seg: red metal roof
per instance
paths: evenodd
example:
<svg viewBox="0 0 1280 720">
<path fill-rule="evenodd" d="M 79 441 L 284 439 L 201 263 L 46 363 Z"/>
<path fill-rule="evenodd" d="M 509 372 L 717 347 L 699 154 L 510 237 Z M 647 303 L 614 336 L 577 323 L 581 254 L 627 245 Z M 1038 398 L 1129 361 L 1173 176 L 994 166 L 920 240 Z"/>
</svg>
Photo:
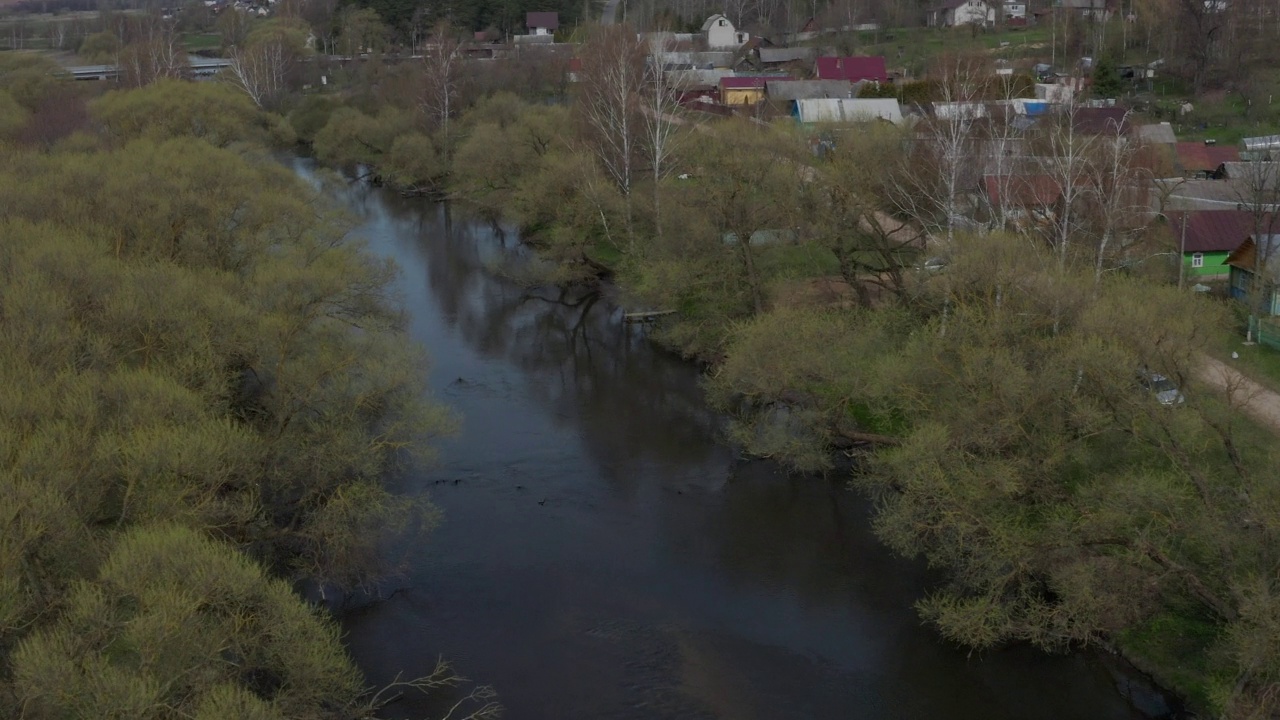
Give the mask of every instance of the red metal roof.
<svg viewBox="0 0 1280 720">
<path fill-rule="evenodd" d="M 887 82 L 888 78 L 885 58 L 881 56 L 849 56 L 847 57 L 819 57 L 816 62 L 816 72 L 818 79 L 827 80 L 847 80 L 851 82 L 855 82 L 867 80 L 879 82 Z"/>
<path fill-rule="evenodd" d="M 1088 134 L 1103 135 L 1127 134 L 1129 127 L 1129 120 L 1128 111 L 1121 107 L 1114 107 L 1092 108 L 1087 107 L 1076 109 L 1074 116 L 1075 131 Z"/>
<path fill-rule="evenodd" d="M 1041 174 L 1005 176 L 989 175 L 983 177 L 983 186 L 989 202 L 994 206 L 1001 206 L 1001 191 L 1006 188 L 1010 196 L 1005 202 L 1018 206 L 1047 208 L 1055 204 L 1061 196 L 1062 192 L 1059 184 L 1052 176 Z"/>
<path fill-rule="evenodd" d="M 1233 145 L 1211 146 L 1198 142 L 1178 142 L 1175 150 L 1178 164 L 1182 170 L 1187 172 L 1210 171 L 1216 170 L 1223 163 L 1240 161 L 1239 149 Z"/>
<path fill-rule="evenodd" d="M 1188 252 L 1216 252 L 1233 251 L 1255 231 L 1254 218 L 1249 210 L 1205 210 L 1185 212 L 1169 212 L 1167 228 L 1174 241 Z M 1186 219 L 1185 245 L 1182 244 L 1182 232 L 1184 215 Z M 1270 227 L 1270 217 L 1263 217 L 1263 227 Z"/>
</svg>

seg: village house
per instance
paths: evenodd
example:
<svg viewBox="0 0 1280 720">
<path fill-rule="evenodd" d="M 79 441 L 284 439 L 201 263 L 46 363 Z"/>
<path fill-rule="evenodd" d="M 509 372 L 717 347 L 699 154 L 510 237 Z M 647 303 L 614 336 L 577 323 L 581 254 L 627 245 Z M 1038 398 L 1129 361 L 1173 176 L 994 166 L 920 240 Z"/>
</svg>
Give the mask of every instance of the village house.
<svg viewBox="0 0 1280 720">
<path fill-rule="evenodd" d="M 555 31 L 559 28 L 559 18 L 557 12 L 527 12 L 525 26 L 526 24 L 527 34 L 535 36 L 546 36 L 553 35 Z"/>
<path fill-rule="evenodd" d="M 1108 21 L 1113 13 L 1113 7 L 1114 3 L 1110 0 L 1057 0 L 1055 11 L 1072 13 L 1082 17 L 1103 22 Z"/>
<path fill-rule="evenodd" d="M 1019 225 L 1034 224 L 1054 217 L 1062 200 L 1062 187 L 1054 177 L 1044 174 L 1006 175 L 989 175 L 982 176 L 979 189 L 979 195 L 989 216 L 993 218 L 1000 216 Z"/>
<path fill-rule="evenodd" d="M 867 81 L 881 83 L 888 82 L 885 57 L 881 56 L 849 56 L 845 57 L 818 57 L 815 64 L 815 77 L 820 80 L 841 80 L 853 83 Z"/>
<path fill-rule="evenodd" d="M 856 85 L 845 80 L 795 80 L 778 78 L 768 80 L 766 84 L 766 94 L 770 101 L 781 104 L 786 104 L 793 115 L 795 101 L 803 99 L 846 99 L 856 97 Z"/>
<path fill-rule="evenodd" d="M 1179 249 L 1186 275 L 1199 280 L 1224 279 L 1229 275 L 1228 259 L 1231 253 L 1239 248 L 1254 229 L 1254 218 L 1251 212 L 1233 209 L 1219 209 L 1167 213 L 1166 235 L 1171 245 Z"/>
<path fill-rule="evenodd" d="M 1227 264 L 1230 268 L 1229 283 L 1231 297 L 1241 302 L 1252 303 L 1251 295 L 1255 287 L 1265 295 L 1265 304 L 1262 309 L 1266 315 L 1272 317 L 1280 315 L 1280 281 L 1274 265 L 1275 251 L 1280 243 L 1280 235 L 1274 234 L 1249 235 L 1227 259 Z M 1256 279 L 1255 274 L 1258 248 L 1263 252 L 1261 279 Z"/>
<path fill-rule="evenodd" d="M 750 39 L 750 35 L 745 32 L 737 31 L 732 22 L 722 14 L 715 14 L 705 21 L 701 29 L 706 38 L 707 47 L 711 49 L 737 49 L 746 44 Z"/>
<path fill-rule="evenodd" d="M 995 22 L 995 10 L 984 0 L 945 0 L 942 4 L 928 11 L 926 18 L 926 24 L 931 27 L 955 27 L 965 25 L 987 25 Z"/>
<path fill-rule="evenodd" d="M 1027 19 L 1027 5 L 1025 0 L 1020 0 L 1016 1 L 1005 1 L 1002 8 L 1004 20 L 1015 24 L 1025 23 Z"/>
<path fill-rule="evenodd" d="M 763 101 L 765 97 L 766 83 L 770 80 L 781 80 L 785 78 L 758 76 L 735 76 L 720 78 L 720 100 L 723 105 L 751 105 Z"/>
<path fill-rule="evenodd" d="M 807 65 L 814 61 L 816 54 L 816 49 L 812 47 L 761 47 L 756 50 L 758 62 L 765 66 L 775 66 L 793 63 L 803 63 Z"/>
</svg>

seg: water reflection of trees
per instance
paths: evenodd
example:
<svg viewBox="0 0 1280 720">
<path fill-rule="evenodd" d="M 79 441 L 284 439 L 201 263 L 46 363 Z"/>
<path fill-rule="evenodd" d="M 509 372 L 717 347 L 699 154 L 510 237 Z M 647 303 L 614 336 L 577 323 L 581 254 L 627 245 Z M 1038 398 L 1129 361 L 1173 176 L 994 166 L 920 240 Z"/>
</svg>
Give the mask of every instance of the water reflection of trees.
<svg viewBox="0 0 1280 720">
<path fill-rule="evenodd" d="M 944 708 L 954 717 L 1015 717 L 1006 705 L 1015 694 L 999 682 L 1043 689 L 1064 685 L 1074 690 L 1057 707 L 1071 707 L 1076 717 L 1115 717 L 1116 704 L 1099 694 L 1089 675 L 1047 659 L 1036 665 L 1015 660 L 970 664 L 921 626 L 909 607 L 927 584 L 921 569 L 892 556 L 867 530 L 865 508 L 856 497 L 817 478 L 778 478 L 761 462 L 738 467 L 726 491 L 713 498 L 694 498 L 728 474 L 714 416 L 703 404 L 696 374 L 688 365 L 650 346 L 639 329 L 624 326 L 609 298 L 582 291 L 528 290 L 495 274 L 495 263 L 523 254 L 515 239 L 449 208 L 353 187 L 351 193 L 378 248 L 396 253 L 410 282 L 422 282 L 448 324 L 480 355 L 508 363 L 522 372 L 526 394 L 547 409 L 543 416 L 510 418 L 513 424 L 549 421 L 574 429 L 601 474 L 628 496 L 658 478 L 666 490 L 650 494 L 671 568 L 660 573 L 663 580 L 704 576 L 725 583 L 699 586 L 709 597 L 670 600 L 676 614 L 703 611 L 730 622 L 748 613 L 777 631 L 744 629 L 715 656 L 734 671 L 775 689 L 785 676 L 796 695 L 836 715 L 851 705 L 848 682 L 867 682 L 890 710 L 876 717 L 931 717 Z M 789 654 L 797 646 L 810 653 L 832 644 L 841 667 L 814 674 L 816 666 Z M 400 622 L 380 644 L 393 647 L 403 630 Z M 413 662 L 397 658 L 397 668 Z"/>
<path fill-rule="evenodd" d="M 428 289 L 443 314 L 467 344 L 486 357 L 502 359 L 523 371 L 528 395 L 547 408 L 551 421 L 574 428 L 605 475 L 622 480 L 641 462 L 661 467 L 686 468 L 706 462 L 716 452 L 717 417 L 704 406 L 696 373 L 688 365 L 652 346 L 643 336 L 643 330 L 623 323 L 615 305 L 597 291 L 584 289 L 526 288 L 495 273 L 498 263 L 528 259 L 524 249 L 509 234 L 445 205 L 427 206 L 382 194 L 382 210 L 402 222 L 415 222 L 425 267 L 405 267 L 405 273 L 425 272 Z"/>
</svg>

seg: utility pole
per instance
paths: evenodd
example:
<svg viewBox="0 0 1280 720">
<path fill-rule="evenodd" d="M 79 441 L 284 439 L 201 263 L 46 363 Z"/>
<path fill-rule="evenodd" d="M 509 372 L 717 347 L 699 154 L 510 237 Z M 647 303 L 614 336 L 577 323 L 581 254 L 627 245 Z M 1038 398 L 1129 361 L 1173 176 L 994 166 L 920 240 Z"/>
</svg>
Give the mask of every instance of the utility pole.
<svg viewBox="0 0 1280 720">
<path fill-rule="evenodd" d="M 1182 215 L 1181 224 L 1181 235 L 1179 259 L 1179 277 L 1178 287 L 1181 291 L 1184 286 L 1184 280 L 1186 269 L 1185 249 L 1186 235 L 1187 215 L 1188 211 L 1184 211 Z"/>
</svg>

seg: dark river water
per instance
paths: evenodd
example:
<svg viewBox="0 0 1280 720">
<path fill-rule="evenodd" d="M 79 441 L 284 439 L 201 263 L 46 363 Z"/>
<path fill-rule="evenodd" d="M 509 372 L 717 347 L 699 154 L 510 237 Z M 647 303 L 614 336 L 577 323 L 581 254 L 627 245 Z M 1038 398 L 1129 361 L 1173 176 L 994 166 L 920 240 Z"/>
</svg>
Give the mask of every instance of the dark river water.
<svg viewBox="0 0 1280 720">
<path fill-rule="evenodd" d="M 349 648 L 373 685 L 427 673 L 441 655 L 466 676 L 494 685 L 511 720 L 658 718 L 794 719 L 1119 720 L 1141 717 L 1122 696 L 1116 676 L 1093 656 L 1050 657 L 1025 648 L 977 656 L 947 645 L 920 623 L 910 606 L 934 580 L 920 565 L 891 555 L 870 533 L 867 504 L 839 482 L 783 474 L 770 464 L 743 460 L 722 440 L 721 419 L 703 404 L 696 368 L 651 346 L 608 301 L 561 304 L 557 291 L 527 292 L 494 271 L 517 251 L 515 241 L 447 206 L 353 185 L 337 193 L 356 215 L 372 251 L 396 260 L 413 336 L 429 350 L 431 392 L 460 416 L 461 433 L 440 443 L 438 462 L 395 479 L 396 492 L 428 495 L 444 512 L 440 529 L 408 548 L 409 566 L 402 593 L 344 616 Z M 389 717 L 425 717 L 445 703 L 410 697 L 387 708 Z"/>
</svg>

